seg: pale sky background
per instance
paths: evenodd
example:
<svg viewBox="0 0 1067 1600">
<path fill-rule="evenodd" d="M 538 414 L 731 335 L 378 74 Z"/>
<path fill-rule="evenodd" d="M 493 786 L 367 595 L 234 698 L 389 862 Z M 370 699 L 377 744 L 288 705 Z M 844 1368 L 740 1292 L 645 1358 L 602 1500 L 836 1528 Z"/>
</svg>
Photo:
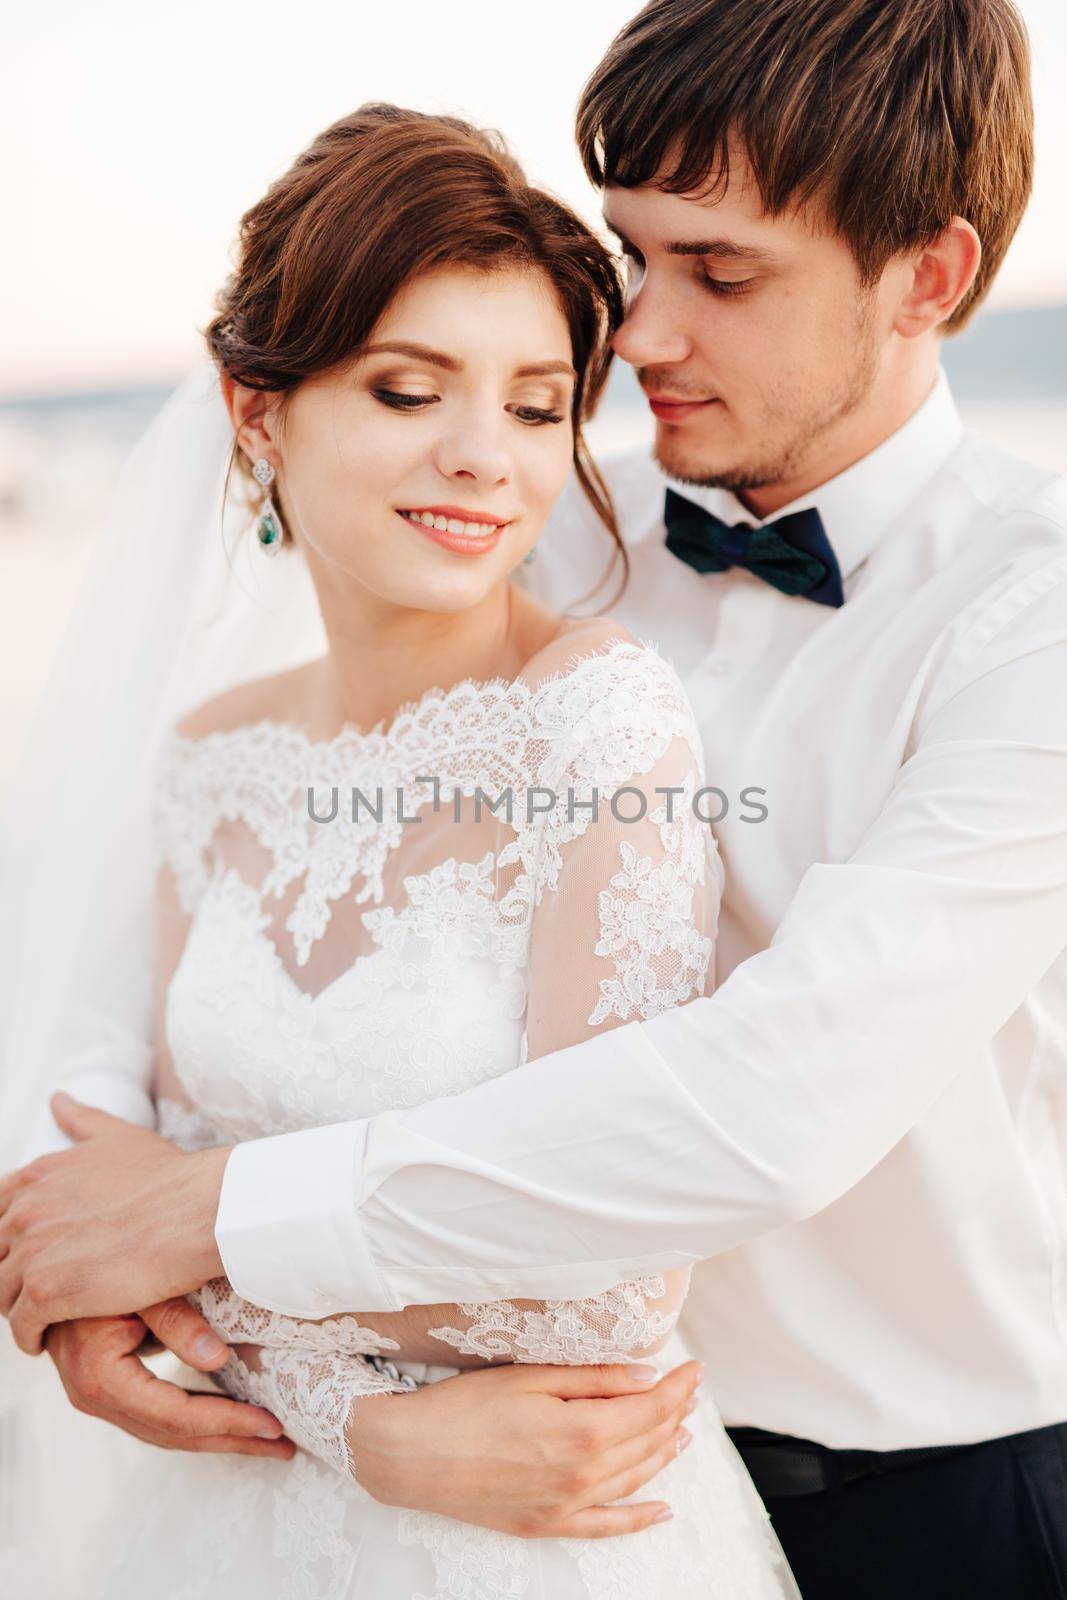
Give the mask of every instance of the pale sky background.
<svg viewBox="0 0 1067 1600">
<path fill-rule="evenodd" d="M 375 0 L 264 0 L 254 5 L 227 0 L 93 0 L 49 0 L 8 13 L 3 30 L 7 85 L 0 83 L 0 148 L 6 225 L 0 264 L 0 394 L 170 378 L 198 355 L 197 326 L 207 320 L 240 214 L 319 130 L 366 99 L 388 99 L 426 110 L 448 110 L 502 128 L 533 176 L 596 219 L 599 210 L 572 148 L 572 112 L 582 83 L 638 0 L 542 0 L 534 7 L 503 0 Z M 1067 220 L 1064 203 L 1063 154 L 1067 146 L 1067 100 L 1061 87 L 1067 60 L 1067 9 L 1062 0 L 1023 0 L 1033 45 L 1038 149 L 1036 193 L 990 301 L 997 306 L 1067 302 Z"/>
</svg>

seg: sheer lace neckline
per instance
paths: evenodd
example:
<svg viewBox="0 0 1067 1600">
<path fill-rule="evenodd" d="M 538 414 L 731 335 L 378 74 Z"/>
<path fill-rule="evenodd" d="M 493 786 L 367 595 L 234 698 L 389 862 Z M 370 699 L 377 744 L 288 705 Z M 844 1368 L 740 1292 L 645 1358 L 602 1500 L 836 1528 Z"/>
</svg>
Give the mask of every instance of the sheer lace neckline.
<svg viewBox="0 0 1067 1600">
<path fill-rule="evenodd" d="M 485 713 L 505 702 L 527 706 L 548 689 L 601 660 L 613 658 L 626 651 L 636 652 L 657 651 L 654 642 L 643 639 L 636 641 L 616 635 L 598 646 L 575 650 L 562 667 L 531 682 L 525 675 L 529 663 L 512 679 L 501 675 L 486 679 L 466 678 L 446 688 L 432 684 L 418 697 L 401 704 L 391 716 L 381 718 L 367 731 L 348 721 L 333 735 L 323 739 L 313 736 L 300 723 L 268 714 L 228 728 L 193 736 L 172 732 L 172 740 L 182 748 L 215 747 L 246 735 L 283 735 L 311 757 L 361 747 L 388 749 L 402 744 L 406 735 L 424 736 L 427 728 L 458 713 Z"/>
<path fill-rule="evenodd" d="M 572 813 L 570 790 L 593 799 L 650 767 L 675 736 L 686 740 L 695 766 L 700 767 L 699 735 L 677 674 L 653 645 L 614 635 L 594 646 L 587 641 L 544 678 L 460 682 L 447 690 L 432 688 L 388 726 L 363 733 L 353 727 L 318 743 L 302 728 L 267 719 L 172 744 L 163 752 L 157 787 L 156 823 L 159 853 L 171 865 L 182 910 L 193 916 L 223 858 L 262 878 L 256 889 L 264 907 L 299 887 L 283 925 L 293 936 L 296 965 L 303 968 L 332 920 L 332 908 L 358 878 L 353 904 L 378 906 L 424 862 L 428 872 L 442 850 L 452 870 L 475 871 L 481 895 L 481 862 L 496 863 L 487 885 L 500 890 L 499 869 L 507 867 L 529 881 L 537 858 L 552 876 L 561 844 L 581 833 L 584 819 Z M 433 894 L 453 891 L 434 879 Z"/>
</svg>

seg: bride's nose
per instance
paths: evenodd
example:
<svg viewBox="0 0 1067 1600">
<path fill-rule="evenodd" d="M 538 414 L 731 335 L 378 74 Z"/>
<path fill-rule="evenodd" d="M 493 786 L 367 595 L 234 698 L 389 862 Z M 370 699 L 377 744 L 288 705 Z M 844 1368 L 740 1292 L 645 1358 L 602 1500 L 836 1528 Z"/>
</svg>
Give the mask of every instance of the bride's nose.
<svg viewBox="0 0 1067 1600">
<path fill-rule="evenodd" d="M 512 455 L 503 436 L 503 428 L 494 419 L 478 421 L 450 432 L 439 441 L 436 452 L 436 465 L 443 476 L 475 481 L 485 487 L 507 483 L 513 466 Z"/>
</svg>

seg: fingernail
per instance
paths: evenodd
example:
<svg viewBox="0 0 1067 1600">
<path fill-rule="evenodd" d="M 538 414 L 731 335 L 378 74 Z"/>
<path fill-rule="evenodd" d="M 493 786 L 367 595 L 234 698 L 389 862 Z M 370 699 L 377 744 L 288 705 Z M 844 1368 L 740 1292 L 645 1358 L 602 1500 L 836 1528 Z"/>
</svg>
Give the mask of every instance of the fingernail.
<svg viewBox="0 0 1067 1600">
<path fill-rule="evenodd" d="M 679 1430 L 679 1439 L 677 1447 L 677 1453 L 679 1454 L 687 1448 L 693 1442 L 693 1434 L 684 1428 Z"/>
<path fill-rule="evenodd" d="M 672 1510 L 668 1507 L 663 1507 L 655 1516 L 652 1520 L 654 1524 L 664 1523 L 672 1519 L 674 1514 Z"/>
<path fill-rule="evenodd" d="M 702 1362 L 698 1369 L 698 1374 L 695 1387 L 699 1387 L 703 1383 L 706 1375 L 706 1367 Z"/>
<path fill-rule="evenodd" d="M 696 1409 L 700 1403 L 699 1397 L 695 1396 L 690 1399 L 690 1400 L 683 1414 L 687 1416 L 691 1414 Z"/>
<path fill-rule="evenodd" d="M 275 1441 L 281 1437 L 282 1431 L 281 1425 L 276 1422 L 269 1423 L 263 1422 L 256 1431 L 256 1436 L 265 1439 Z"/>
<path fill-rule="evenodd" d="M 653 1366 L 645 1364 L 635 1364 L 627 1367 L 627 1373 L 631 1380 L 639 1382 L 650 1382 L 656 1380 L 660 1375 L 657 1369 Z"/>
<path fill-rule="evenodd" d="M 201 1360 L 214 1360 L 225 1354 L 227 1347 L 218 1337 L 208 1334 L 204 1334 L 197 1339 L 194 1348 L 196 1357 Z"/>
</svg>

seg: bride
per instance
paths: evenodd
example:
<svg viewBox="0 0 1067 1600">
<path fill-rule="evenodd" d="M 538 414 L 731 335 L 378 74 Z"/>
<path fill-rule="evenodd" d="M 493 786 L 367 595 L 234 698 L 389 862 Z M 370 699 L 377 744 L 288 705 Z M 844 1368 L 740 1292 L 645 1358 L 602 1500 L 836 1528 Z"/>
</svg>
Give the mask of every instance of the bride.
<svg viewBox="0 0 1067 1600">
<path fill-rule="evenodd" d="M 605 616 L 555 615 L 513 582 L 572 469 L 604 524 L 607 554 L 626 562 L 609 501 L 580 434 L 603 384 L 622 301 L 610 257 L 574 214 L 527 182 L 499 141 L 458 121 L 371 105 L 328 128 L 243 218 L 237 261 L 207 332 L 213 379 L 174 403 L 228 438 L 228 489 L 238 485 L 255 521 L 254 553 L 277 592 L 310 595 L 325 650 L 279 670 L 236 679 L 166 723 L 151 775 L 154 1099 L 160 1132 L 188 1149 L 242 1141 L 401 1108 L 471 1086 L 604 1029 L 684 1003 L 709 991 L 722 870 L 697 802 L 704 779 L 700 740 L 684 691 L 668 660 Z M 469 1600 L 774 1600 L 796 1592 L 765 1514 L 707 1398 L 658 1448 L 653 1492 L 667 1504 L 655 1526 L 624 1538 L 530 1540 L 375 1501 L 360 1485 L 360 1416 L 373 1400 L 496 1362 L 574 1363 L 687 1359 L 676 1325 L 688 1274 L 646 1272 L 579 1302 L 512 1300 L 302 1319 L 252 1306 L 219 1278 L 192 1297 L 231 1351 L 215 1380 L 231 1395 L 267 1407 L 299 1448 L 291 1463 L 142 1451 L 134 1481 L 85 1572 L 82 1594 Z M 624 1500 L 648 1480 L 649 1462 L 621 1464 L 613 1498 Z M 177 503 L 196 461 L 161 453 Z"/>
</svg>

